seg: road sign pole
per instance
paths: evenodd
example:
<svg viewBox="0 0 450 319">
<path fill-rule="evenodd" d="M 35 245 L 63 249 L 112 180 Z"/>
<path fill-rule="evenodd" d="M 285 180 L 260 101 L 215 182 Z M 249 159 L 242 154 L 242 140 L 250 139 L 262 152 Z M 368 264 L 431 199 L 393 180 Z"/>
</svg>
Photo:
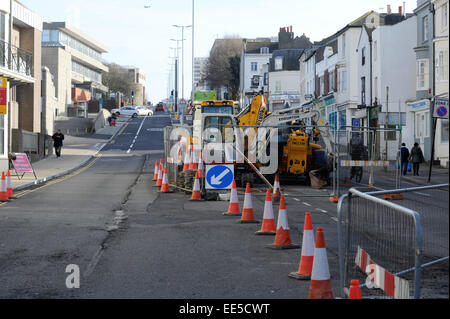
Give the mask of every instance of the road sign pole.
<svg viewBox="0 0 450 319">
<path fill-rule="evenodd" d="M 428 179 L 428 183 L 431 183 L 431 178 L 433 162 L 434 159 L 435 147 L 436 128 L 437 124 L 437 118 L 435 118 L 433 119 L 433 123 L 432 142 L 432 146 L 430 162 L 429 167 Z"/>
</svg>

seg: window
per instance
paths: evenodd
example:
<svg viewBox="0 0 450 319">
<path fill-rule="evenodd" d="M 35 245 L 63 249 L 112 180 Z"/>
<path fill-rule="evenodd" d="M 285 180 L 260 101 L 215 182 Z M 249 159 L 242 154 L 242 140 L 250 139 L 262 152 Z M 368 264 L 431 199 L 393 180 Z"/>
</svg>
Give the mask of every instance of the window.
<svg viewBox="0 0 450 319">
<path fill-rule="evenodd" d="M 449 120 L 447 119 L 442 119 L 440 120 L 441 124 L 441 135 L 440 142 L 443 143 L 449 143 Z"/>
<path fill-rule="evenodd" d="M 347 89 L 347 71 L 345 70 L 343 70 L 338 73 L 338 89 L 341 93 L 346 91 Z"/>
<path fill-rule="evenodd" d="M 364 77 L 362 77 L 361 80 L 361 103 L 362 105 L 366 105 L 366 80 L 365 82 L 366 78 Z"/>
<path fill-rule="evenodd" d="M 258 71 L 258 66 L 257 62 L 251 62 L 251 71 L 254 72 Z"/>
<path fill-rule="evenodd" d="M 445 29 L 447 27 L 448 21 L 448 11 L 447 4 L 444 4 L 444 5 L 441 10 L 441 21 L 442 29 Z"/>
<path fill-rule="evenodd" d="M 275 91 L 277 92 L 281 92 L 281 80 L 280 82 L 279 80 L 275 82 Z"/>
<path fill-rule="evenodd" d="M 335 71 L 333 71 L 329 73 L 329 92 L 333 92 L 335 88 L 335 82 L 334 84 L 335 78 Z"/>
<path fill-rule="evenodd" d="M 378 54 L 377 45 L 377 41 L 374 41 L 374 45 L 373 50 L 374 61 L 377 61 L 377 52 Z"/>
<path fill-rule="evenodd" d="M 429 80 L 428 76 L 429 74 L 428 67 L 428 59 L 421 59 L 417 60 L 417 90 L 428 90 L 429 84 Z"/>
<path fill-rule="evenodd" d="M 275 58 L 275 70 L 282 70 L 283 68 L 283 57 L 279 56 Z"/>
<path fill-rule="evenodd" d="M 378 100 L 378 77 L 375 77 L 374 80 L 374 98 Z"/>
<path fill-rule="evenodd" d="M 320 95 L 323 96 L 324 94 L 324 76 L 323 76 L 321 77 L 320 77 L 319 81 Z"/>
<path fill-rule="evenodd" d="M 346 45 L 346 39 L 345 32 L 342 36 L 342 57 L 345 57 Z"/>
<path fill-rule="evenodd" d="M 437 56 L 436 59 L 436 79 L 439 83 L 440 82 L 448 81 L 448 51 L 440 51 Z"/>
<path fill-rule="evenodd" d="M 6 32 L 5 23 L 5 14 L 0 12 L 0 40 L 5 41 L 5 30 Z"/>
<path fill-rule="evenodd" d="M 263 47 L 260 49 L 260 53 L 263 54 L 269 54 L 269 48 L 267 47 Z"/>
<path fill-rule="evenodd" d="M 362 65 L 365 65 L 366 55 L 366 49 L 367 48 L 363 47 L 361 52 L 362 58 Z"/>
<path fill-rule="evenodd" d="M 423 42 L 428 41 L 429 37 L 429 25 L 428 20 L 429 22 L 428 16 L 425 16 L 423 19 L 423 29 L 422 27 L 423 33 Z"/>
</svg>

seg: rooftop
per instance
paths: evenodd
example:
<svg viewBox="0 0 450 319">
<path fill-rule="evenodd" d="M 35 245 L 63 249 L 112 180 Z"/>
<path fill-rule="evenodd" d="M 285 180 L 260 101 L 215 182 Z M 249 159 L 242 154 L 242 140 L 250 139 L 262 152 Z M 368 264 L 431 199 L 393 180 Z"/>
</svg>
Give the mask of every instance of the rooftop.
<svg viewBox="0 0 450 319">
<path fill-rule="evenodd" d="M 66 22 L 44 22 L 43 26 L 44 30 L 59 30 L 64 32 L 76 39 L 84 43 L 97 51 L 101 53 L 107 53 L 109 49 L 92 38 L 74 27 Z"/>
</svg>

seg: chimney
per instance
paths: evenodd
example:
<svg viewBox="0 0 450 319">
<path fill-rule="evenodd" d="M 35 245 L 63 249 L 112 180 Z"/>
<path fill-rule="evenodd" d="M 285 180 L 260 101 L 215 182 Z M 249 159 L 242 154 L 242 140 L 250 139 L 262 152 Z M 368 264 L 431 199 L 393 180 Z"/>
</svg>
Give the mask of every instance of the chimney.
<svg viewBox="0 0 450 319">
<path fill-rule="evenodd" d="M 387 5 L 387 14 L 391 14 L 392 13 L 391 9 L 391 5 Z"/>
<path fill-rule="evenodd" d="M 398 12 L 402 17 L 403 13 L 402 10 L 403 12 L 402 6 L 399 6 L 398 9 L 399 11 Z"/>
</svg>

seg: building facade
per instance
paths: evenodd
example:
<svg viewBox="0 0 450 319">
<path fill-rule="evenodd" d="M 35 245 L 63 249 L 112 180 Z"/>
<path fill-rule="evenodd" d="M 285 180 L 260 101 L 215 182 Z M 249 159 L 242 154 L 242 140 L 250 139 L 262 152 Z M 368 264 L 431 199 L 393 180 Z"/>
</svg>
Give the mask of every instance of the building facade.
<svg viewBox="0 0 450 319">
<path fill-rule="evenodd" d="M 41 108 L 40 104 L 41 86 L 41 46 L 42 18 L 18 2 L 1 0 L 0 5 L 0 77 L 6 79 L 7 91 L 7 105 L 4 114 L 0 114 L 0 169 L 5 171 L 8 167 L 8 153 L 14 149 L 15 142 L 12 136 L 12 129 L 36 133 L 41 133 Z"/>
<path fill-rule="evenodd" d="M 206 79 L 207 70 L 208 64 L 208 58 L 206 57 L 195 57 L 194 60 L 194 70 L 193 74 L 194 78 L 194 91 L 206 91 L 210 90 L 210 88 Z"/>
<path fill-rule="evenodd" d="M 58 106 L 55 111 L 57 115 L 86 117 L 88 112 L 88 103 L 93 100 L 98 101 L 102 99 L 106 94 L 109 89 L 102 84 L 102 72 L 108 72 L 108 67 L 103 64 L 102 59 L 102 54 L 108 52 L 107 48 L 82 32 L 65 22 L 52 22 L 43 24 L 42 43 L 42 64 L 49 69 L 55 80 L 55 85 L 58 102 Z"/>
<path fill-rule="evenodd" d="M 449 95 L 449 20 L 448 15 L 449 5 L 448 0 L 434 0 L 432 3 L 434 7 L 434 37 L 433 41 L 434 45 L 434 62 L 435 68 L 434 77 L 435 89 L 434 96 L 448 101 Z M 448 167 L 449 159 L 449 119 L 439 119 L 436 121 L 435 142 L 435 155 L 434 160 L 438 160 L 443 167 Z"/>
<path fill-rule="evenodd" d="M 434 31 L 433 16 L 431 0 L 417 0 L 417 7 L 414 11 L 417 19 L 417 41 L 414 50 L 416 57 L 416 66 L 415 64 L 416 73 L 415 77 L 416 81 L 416 100 L 408 104 L 408 112 L 412 113 L 414 117 L 414 141 L 418 143 L 423 150 L 424 156 L 427 161 L 431 160 L 432 138 L 432 116 L 431 101 L 433 94 L 434 79 L 433 74 L 434 73 L 433 66 L 433 35 Z"/>
<path fill-rule="evenodd" d="M 366 120 L 370 127 L 378 127 L 393 131 L 378 133 L 376 141 L 376 152 L 381 159 L 396 160 L 400 142 L 405 142 L 410 149 L 414 143 L 414 128 L 412 124 L 414 120 L 414 114 L 408 111 L 408 104 L 415 100 L 416 91 L 415 80 L 415 55 L 413 50 L 416 44 L 417 17 L 415 15 L 400 16 L 390 24 L 384 24 L 371 28 L 364 26 L 358 46 L 358 84 L 359 100 L 362 105 L 372 105 Z M 401 134 L 397 130 L 401 128 Z"/>
<path fill-rule="evenodd" d="M 273 51 L 278 48 L 278 42 L 272 42 L 270 38 L 260 38 L 258 39 L 244 39 L 242 48 L 240 72 L 241 77 L 240 82 L 240 94 L 242 99 L 241 104 L 245 105 L 250 104 L 254 96 L 256 96 L 260 91 L 264 91 L 268 84 L 268 72 L 263 72 L 267 67 L 272 56 Z"/>
</svg>

